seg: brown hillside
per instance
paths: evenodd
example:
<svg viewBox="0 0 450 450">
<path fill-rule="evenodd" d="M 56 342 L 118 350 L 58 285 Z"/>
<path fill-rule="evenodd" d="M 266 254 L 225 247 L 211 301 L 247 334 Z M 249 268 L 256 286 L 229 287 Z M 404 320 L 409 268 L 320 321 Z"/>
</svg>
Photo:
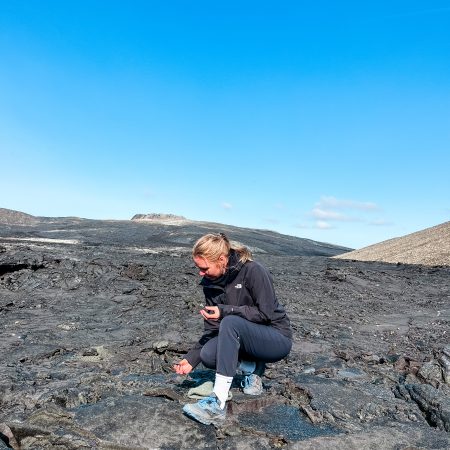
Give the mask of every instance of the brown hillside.
<svg viewBox="0 0 450 450">
<path fill-rule="evenodd" d="M 439 265 L 443 265 L 450 266 L 450 221 L 439 225 L 401 237 L 392 239 L 357 250 L 342 254 L 334 257 L 334 258 L 364 261 L 377 261 L 393 263 L 418 264 L 434 266 Z"/>
<path fill-rule="evenodd" d="M 9 225 L 32 225 L 38 223 L 39 221 L 37 218 L 31 215 L 18 211 L 2 208 L 0 208 L 0 224 Z"/>
</svg>

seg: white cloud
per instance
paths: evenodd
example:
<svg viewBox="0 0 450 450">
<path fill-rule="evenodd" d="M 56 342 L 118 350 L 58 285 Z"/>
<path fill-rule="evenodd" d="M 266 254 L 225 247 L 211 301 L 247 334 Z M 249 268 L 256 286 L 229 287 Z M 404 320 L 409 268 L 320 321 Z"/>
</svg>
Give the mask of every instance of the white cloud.
<svg viewBox="0 0 450 450">
<path fill-rule="evenodd" d="M 363 202 L 345 199 L 341 199 L 331 196 L 322 196 L 308 215 L 319 221 L 330 222 L 363 222 L 368 221 L 362 215 L 363 213 L 372 212 L 380 209 L 374 202 Z M 315 226 L 322 229 L 329 228 L 323 224 Z M 345 209 L 345 213 L 341 211 Z"/>
<path fill-rule="evenodd" d="M 232 205 L 231 204 L 227 202 L 223 202 L 222 205 L 223 208 L 228 210 L 232 209 Z"/>
<path fill-rule="evenodd" d="M 330 208 L 337 209 L 354 209 L 368 211 L 379 210 L 379 206 L 372 202 L 363 202 L 344 199 L 338 199 L 332 196 L 322 196 L 317 204 L 316 202 L 316 207 L 326 209 Z"/>
<path fill-rule="evenodd" d="M 319 208 L 317 208 L 317 207 L 312 210 L 311 214 L 314 218 L 319 219 L 331 220 L 340 221 L 352 221 L 357 220 L 336 211 Z"/>
<path fill-rule="evenodd" d="M 379 206 L 372 202 L 364 202 L 345 199 L 341 199 L 331 196 L 322 196 L 306 216 L 309 217 L 311 223 L 309 227 L 302 224 L 296 226 L 299 228 L 307 228 L 319 230 L 327 230 L 337 228 L 339 223 L 339 228 L 343 228 L 343 223 L 363 223 L 375 226 L 387 226 L 392 224 L 386 220 L 375 220 L 371 217 L 373 213 L 380 210 Z"/>
<path fill-rule="evenodd" d="M 315 224 L 315 228 L 322 229 L 322 230 L 329 229 L 333 228 L 333 226 L 327 222 L 322 220 L 317 220 Z"/>
</svg>

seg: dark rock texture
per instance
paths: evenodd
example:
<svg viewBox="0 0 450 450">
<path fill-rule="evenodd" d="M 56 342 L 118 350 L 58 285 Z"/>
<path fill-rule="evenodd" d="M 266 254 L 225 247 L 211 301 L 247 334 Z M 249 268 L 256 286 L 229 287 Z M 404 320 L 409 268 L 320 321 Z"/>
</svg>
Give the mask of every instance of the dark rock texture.
<svg viewBox="0 0 450 450">
<path fill-rule="evenodd" d="M 192 243 L 205 232 L 220 230 L 192 223 L 174 226 L 161 223 L 39 218 L 36 224 L 0 224 L 0 303 L 2 363 L 0 367 L 0 448 L 43 449 L 273 449 L 450 449 L 450 388 L 445 363 L 449 356 L 450 304 L 450 268 L 347 261 L 309 253 L 314 249 L 333 248 L 267 232 L 223 227 L 230 237 L 260 250 L 254 256 L 272 271 L 279 300 L 286 306 L 294 328 L 294 347 L 288 358 L 269 367 L 264 378 L 265 394 L 256 398 L 242 394 L 237 375 L 225 425 L 217 429 L 191 421 L 180 412 L 188 390 L 200 382 L 213 379 L 214 373 L 199 366 L 188 378 L 173 374 L 171 364 L 179 360 L 203 330 L 198 311 L 203 300 L 198 276 L 189 256 Z"/>
<path fill-rule="evenodd" d="M 119 246 L 149 253 L 160 250 L 189 251 L 196 240 L 204 234 L 211 232 L 225 232 L 235 240 L 246 244 L 256 253 L 267 253 L 273 255 L 321 256 L 331 256 L 341 254 L 352 249 L 329 244 L 280 234 L 272 231 L 248 229 L 214 223 L 187 220 L 180 216 L 165 214 L 159 214 L 135 215 L 131 221 L 122 221 L 116 220 L 104 221 L 83 219 L 71 217 L 61 218 L 36 217 L 12 210 L 0 209 L 0 224 L 3 236 L 8 239 L 48 242 L 53 243 L 58 239 L 63 244 L 84 244 L 92 246 Z"/>
</svg>

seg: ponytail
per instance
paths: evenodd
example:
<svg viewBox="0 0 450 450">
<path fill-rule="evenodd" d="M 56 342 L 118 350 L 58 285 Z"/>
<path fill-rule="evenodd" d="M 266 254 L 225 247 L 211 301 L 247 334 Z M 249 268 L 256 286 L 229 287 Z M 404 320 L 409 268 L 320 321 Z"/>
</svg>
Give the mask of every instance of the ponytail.
<svg viewBox="0 0 450 450">
<path fill-rule="evenodd" d="M 240 262 L 244 263 L 252 260 L 252 253 L 246 246 L 230 241 L 224 233 L 211 234 L 207 234 L 200 238 L 194 245 L 192 252 L 192 257 L 203 257 L 212 262 L 217 261 L 221 255 L 229 256 L 231 250 L 235 251 L 238 254 Z"/>
</svg>

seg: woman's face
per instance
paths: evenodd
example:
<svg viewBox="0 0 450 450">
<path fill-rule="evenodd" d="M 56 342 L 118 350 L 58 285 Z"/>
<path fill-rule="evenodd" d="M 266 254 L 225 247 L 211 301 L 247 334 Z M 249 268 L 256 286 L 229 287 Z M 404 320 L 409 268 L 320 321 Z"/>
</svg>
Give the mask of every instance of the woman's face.
<svg viewBox="0 0 450 450">
<path fill-rule="evenodd" d="M 193 257 L 193 260 L 196 266 L 199 270 L 199 275 L 208 278 L 212 279 L 217 278 L 224 274 L 226 265 L 226 257 L 222 254 L 216 262 L 212 262 L 205 258 L 200 256 Z"/>
</svg>

